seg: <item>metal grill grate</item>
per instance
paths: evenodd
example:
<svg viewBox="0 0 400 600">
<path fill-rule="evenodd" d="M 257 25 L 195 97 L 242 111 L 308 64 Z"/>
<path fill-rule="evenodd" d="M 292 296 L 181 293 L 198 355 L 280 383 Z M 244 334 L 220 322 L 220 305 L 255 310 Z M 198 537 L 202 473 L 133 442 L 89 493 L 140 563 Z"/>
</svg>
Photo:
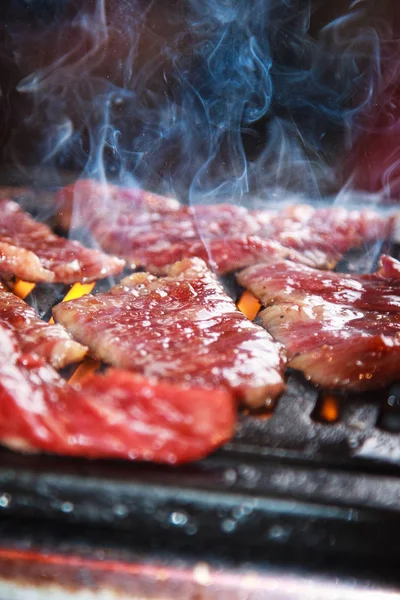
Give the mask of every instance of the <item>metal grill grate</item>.
<svg viewBox="0 0 400 600">
<path fill-rule="evenodd" d="M 166 540 L 169 545 L 193 539 L 198 555 L 206 555 L 210 548 L 220 547 L 225 555 L 236 554 L 253 560 L 256 550 L 270 548 L 274 555 L 296 551 L 296 561 L 305 549 L 315 554 L 359 557 L 363 560 L 382 561 L 398 556 L 400 549 L 400 387 L 360 396 L 334 396 L 334 410 L 327 416 L 325 409 L 327 397 L 293 371 L 288 377 L 287 390 L 267 414 L 259 415 L 240 414 L 236 438 L 214 455 L 199 463 L 179 468 L 111 461 L 90 461 L 41 455 L 25 456 L 4 450 L 0 451 L 0 510 L 9 517 L 51 520 L 55 523 L 135 532 L 135 535 Z M 49 319 L 52 306 L 63 299 L 68 289 L 63 286 L 37 285 L 26 299 L 44 319 Z M 230 294 L 238 300 L 241 292 L 232 277 L 223 282 Z M 115 282 L 99 282 L 93 292 L 103 291 Z M 357 270 L 357 257 L 351 256 L 351 270 Z M 63 374 L 71 377 L 70 369 Z"/>
</svg>

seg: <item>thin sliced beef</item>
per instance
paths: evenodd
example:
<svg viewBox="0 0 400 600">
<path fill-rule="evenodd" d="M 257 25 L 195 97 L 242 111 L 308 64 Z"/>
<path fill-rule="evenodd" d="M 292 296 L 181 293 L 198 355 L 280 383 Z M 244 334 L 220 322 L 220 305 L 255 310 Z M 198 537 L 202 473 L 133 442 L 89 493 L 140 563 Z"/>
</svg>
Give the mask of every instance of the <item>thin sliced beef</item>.
<svg viewBox="0 0 400 600">
<path fill-rule="evenodd" d="M 206 244 L 200 241 L 190 243 L 182 242 L 171 244 L 162 251 L 156 248 L 144 248 L 142 252 L 137 251 L 136 256 L 139 263 L 144 263 L 152 273 L 163 274 L 167 273 L 172 263 L 185 259 L 197 257 L 203 259 L 220 276 L 243 268 L 247 266 L 271 260 L 286 259 L 312 265 L 314 264 L 300 253 L 284 246 L 274 241 L 264 240 L 256 236 L 244 236 L 224 239 L 211 240 Z"/>
<path fill-rule="evenodd" d="M 121 272 L 125 262 L 118 258 L 106 255 L 97 250 L 86 248 L 76 241 L 72 241 L 54 234 L 49 227 L 36 221 L 27 213 L 22 210 L 16 202 L 9 200 L 0 200 L 0 273 L 7 276 L 15 276 L 28 281 L 37 282 L 58 282 L 62 283 L 87 282 L 117 274 Z"/>
<path fill-rule="evenodd" d="M 92 458 L 115 458 L 148 460 L 164 463 L 181 463 L 202 458 L 233 436 L 235 421 L 235 404 L 231 394 L 225 390 L 207 390 L 151 381 L 137 375 L 120 370 L 110 370 L 103 375 L 92 375 L 80 385 L 71 386 L 42 360 L 29 354 L 21 354 L 11 331 L 0 325 L 0 442 L 13 449 L 28 451 L 40 451 Z"/>
<path fill-rule="evenodd" d="M 107 227 L 106 223 L 96 225 L 95 236 L 101 246 L 114 253 L 122 256 L 133 265 L 143 266 L 155 272 L 165 272 L 173 261 L 195 256 L 204 258 L 220 275 L 270 258 L 272 253 L 319 268 L 333 268 L 345 253 L 350 249 L 375 240 L 388 238 L 392 227 L 392 219 L 381 217 L 371 211 L 348 211 L 339 208 L 325 209 L 313 209 L 307 206 L 288 208 L 277 214 L 267 211 L 247 211 L 244 207 L 220 204 L 182 208 L 162 218 L 154 214 L 149 217 L 132 215 L 128 221 Z"/>
<path fill-rule="evenodd" d="M 386 255 L 382 255 L 380 261 L 378 273 L 386 278 L 400 279 L 400 262 L 392 257 Z"/>
<path fill-rule="evenodd" d="M 109 183 L 101 183 L 95 180 L 87 180 L 83 179 L 62 188 L 56 193 L 56 200 L 59 212 L 59 220 L 62 227 L 68 231 L 71 227 L 82 227 L 83 224 L 95 226 L 108 221 L 112 222 L 135 213 L 147 213 L 166 214 L 180 208 L 179 202 L 175 199 L 162 196 L 137 188 L 120 187 Z"/>
<path fill-rule="evenodd" d="M 51 325 L 40 319 L 33 308 L 9 291 L 0 282 L 0 325 L 11 329 L 14 333 L 18 342 L 21 352 L 36 354 L 57 369 L 82 360 L 88 349 L 72 339 L 66 330 L 59 325 Z"/>
<path fill-rule="evenodd" d="M 254 235 L 265 223 L 270 213 L 253 213 L 242 207 L 228 204 L 210 205 L 201 205 L 194 207 L 181 206 L 174 200 L 139 190 L 125 190 L 112 185 L 102 185 L 92 181 L 81 181 L 58 192 L 58 204 L 64 207 L 60 214 L 60 222 L 65 227 L 71 223 L 71 209 L 75 201 L 75 222 L 79 224 L 86 223 L 97 243 L 105 250 L 122 257 L 133 267 L 145 267 L 152 272 L 164 274 L 174 262 L 192 257 L 199 257 L 208 262 L 217 273 L 223 274 L 269 258 L 271 254 L 310 263 L 293 249 L 285 249 L 280 244 L 262 239 Z"/>
<path fill-rule="evenodd" d="M 260 313 L 261 322 L 276 340 L 284 344 L 288 354 L 289 366 L 303 371 L 307 378 L 324 387 L 357 390 L 377 389 L 399 379 L 400 375 L 400 281 L 393 278 L 386 278 L 379 274 L 361 275 L 350 275 L 320 271 L 305 266 L 283 261 L 269 264 L 262 264 L 250 267 L 238 274 L 237 278 L 240 284 L 252 292 L 267 308 Z"/>
<path fill-rule="evenodd" d="M 213 265 L 220 274 L 255 262 L 260 254 L 269 256 L 271 249 L 271 243 L 252 236 L 259 228 L 258 222 L 244 208 L 226 204 L 212 206 L 182 207 L 167 214 L 158 212 L 135 212 L 120 214 L 113 210 L 111 216 L 109 210 L 107 218 L 97 215 L 92 218 L 90 227 L 96 241 L 103 249 L 123 257 L 134 268 L 140 266 L 162 273 L 168 271 L 169 266 L 178 260 L 195 256 L 205 259 Z M 231 249 L 221 254 L 221 249 L 224 244 Z M 282 250 L 287 255 L 289 250 Z"/>
<path fill-rule="evenodd" d="M 293 251 L 289 258 L 320 268 L 333 268 L 347 250 L 375 240 L 387 238 L 393 228 L 393 219 L 369 210 L 355 211 L 337 207 L 315 209 L 307 205 L 290 206 L 280 210 L 248 210 L 244 207 L 230 204 L 213 204 L 188 206 L 180 206 L 176 201 L 139 190 L 124 190 L 111 185 L 102 185 L 92 181 L 82 181 L 59 191 L 57 198 L 61 207 L 60 222 L 67 228 L 71 222 L 71 210 L 74 210 L 74 223 L 88 227 L 96 242 L 105 250 L 122 257 L 133 267 L 139 266 L 158 273 L 166 272 L 174 261 L 196 256 L 204 259 L 220 274 L 269 259 L 271 248 L 267 243 L 271 241 Z M 221 251 L 223 245 L 231 250 Z"/>
<path fill-rule="evenodd" d="M 193 385 L 213 387 L 222 385 L 234 391 L 236 395 L 250 406 L 262 406 L 284 390 L 283 373 L 285 358 L 280 345 L 274 342 L 269 334 L 246 319 L 227 295 L 215 277 L 201 259 L 188 259 L 171 266 L 167 277 L 157 278 L 147 273 L 138 273 L 126 278 L 107 293 L 85 296 L 80 299 L 60 304 L 53 309 L 54 318 L 64 325 L 77 340 L 88 345 L 93 355 L 108 363 L 136 371 L 158 379 L 176 382 L 189 382 Z"/>
<path fill-rule="evenodd" d="M 346 252 L 377 240 L 384 240 L 390 236 L 394 228 L 394 217 L 381 215 L 375 211 L 367 209 L 361 210 L 349 210 L 343 207 L 337 206 L 326 208 L 313 208 L 307 205 L 288 206 L 269 219 L 264 219 L 262 231 L 258 233 L 261 237 L 274 239 L 284 246 L 291 248 L 300 253 L 318 268 L 333 268 Z"/>
</svg>

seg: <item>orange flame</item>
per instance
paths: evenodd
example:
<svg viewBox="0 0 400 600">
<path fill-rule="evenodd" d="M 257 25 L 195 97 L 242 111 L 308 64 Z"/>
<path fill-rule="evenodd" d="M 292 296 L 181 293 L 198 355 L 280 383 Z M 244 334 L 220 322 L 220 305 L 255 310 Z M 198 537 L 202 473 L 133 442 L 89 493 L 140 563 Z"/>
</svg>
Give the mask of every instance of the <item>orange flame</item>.
<svg viewBox="0 0 400 600">
<path fill-rule="evenodd" d="M 244 291 L 237 305 L 238 309 L 250 320 L 254 320 L 261 306 L 260 302 L 254 297 L 252 293 L 248 291 Z"/>
<path fill-rule="evenodd" d="M 91 293 L 97 282 L 93 282 L 85 284 L 80 283 L 76 283 L 72 286 L 63 299 L 62 302 L 65 302 L 70 300 L 77 299 L 84 295 Z M 49 321 L 50 324 L 54 324 L 54 320 L 52 316 Z"/>
<path fill-rule="evenodd" d="M 321 417 L 324 421 L 331 422 L 336 421 L 339 416 L 339 407 L 337 398 L 331 395 L 326 395 L 323 399 L 321 410 Z"/>
<path fill-rule="evenodd" d="M 24 299 L 32 292 L 36 285 L 35 283 L 27 282 L 23 280 L 17 278 L 13 288 L 13 293 L 22 299 Z"/>
<path fill-rule="evenodd" d="M 94 372 L 100 368 L 101 362 L 97 360 L 93 359 L 89 357 L 86 357 L 83 362 L 79 365 L 68 381 L 71 383 L 78 383 L 84 379 L 87 376 Z"/>
<path fill-rule="evenodd" d="M 95 282 L 85 284 L 79 283 L 75 283 L 70 289 L 62 301 L 63 302 L 79 298 L 84 295 L 92 293 L 91 292 L 97 283 Z"/>
</svg>

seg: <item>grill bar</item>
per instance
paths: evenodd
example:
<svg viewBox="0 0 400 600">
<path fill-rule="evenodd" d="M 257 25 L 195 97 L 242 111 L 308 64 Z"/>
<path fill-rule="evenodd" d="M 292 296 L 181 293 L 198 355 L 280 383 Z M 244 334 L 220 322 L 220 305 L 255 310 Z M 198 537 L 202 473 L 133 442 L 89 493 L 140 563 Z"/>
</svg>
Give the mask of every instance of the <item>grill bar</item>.
<svg viewBox="0 0 400 600">
<path fill-rule="evenodd" d="M 196 555 L 207 558 L 211 548 L 224 556 L 235 556 L 253 561 L 263 553 L 267 558 L 281 556 L 284 561 L 291 552 L 299 563 L 308 552 L 316 562 L 334 556 L 348 562 L 357 560 L 380 571 L 397 560 L 400 547 L 400 391 L 398 386 L 376 393 L 357 395 L 332 394 L 318 390 L 297 373 L 290 372 L 286 393 L 262 415 L 240 414 L 236 438 L 214 455 L 199 463 L 175 469 L 153 465 L 107 461 L 91 461 L 41 455 L 25 456 L 0 449 L 0 510 L 6 522 L 15 519 L 38 519 L 57 527 L 88 528 L 92 531 L 104 530 L 129 533 L 131 537 L 143 536 L 169 545 L 194 546 Z M 37 309 L 42 318 L 50 320 L 52 306 L 66 298 L 69 288 L 61 285 L 37 284 L 26 297 L 26 301 Z M 243 303 L 242 291 L 233 277 L 224 277 L 223 285 L 252 319 L 260 306 L 249 298 Z M 87 358 L 72 375 L 70 371 L 64 375 L 77 382 L 86 372 L 101 367 L 100 363 Z M 364 270 L 366 254 L 352 253 L 340 270 Z M 116 281 L 99 281 L 93 292 L 107 290 Z M 395 256 L 398 248 L 391 248 Z"/>
</svg>

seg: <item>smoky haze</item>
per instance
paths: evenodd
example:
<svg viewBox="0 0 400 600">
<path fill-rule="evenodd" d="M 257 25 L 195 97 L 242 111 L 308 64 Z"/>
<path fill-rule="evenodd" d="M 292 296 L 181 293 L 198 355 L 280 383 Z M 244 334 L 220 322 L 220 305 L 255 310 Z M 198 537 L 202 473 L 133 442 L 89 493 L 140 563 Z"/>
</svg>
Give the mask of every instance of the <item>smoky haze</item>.
<svg viewBox="0 0 400 600">
<path fill-rule="evenodd" d="M 389 2 L 379 8 L 365 1 L 313 2 L 306 0 L 195 0 L 146 2 L 135 0 L 77 2 L 70 0 L 48 2 L 13 0 L 2 13 L 2 62 L 3 162 L 34 180 L 44 173 L 54 187 L 62 184 L 64 172 L 139 185 L 197 203 L 220 195 L 240 199 L 248 192 L 261 194 L 278 187 L 304 193 L 313 198 L 342 186 L 342 161 L 365 127 L 363 116 L 369 113 L 384 82 L 381 72 L 386 40 L 391 38 L 390 20 L 385 15 Z"/>
</svg>

